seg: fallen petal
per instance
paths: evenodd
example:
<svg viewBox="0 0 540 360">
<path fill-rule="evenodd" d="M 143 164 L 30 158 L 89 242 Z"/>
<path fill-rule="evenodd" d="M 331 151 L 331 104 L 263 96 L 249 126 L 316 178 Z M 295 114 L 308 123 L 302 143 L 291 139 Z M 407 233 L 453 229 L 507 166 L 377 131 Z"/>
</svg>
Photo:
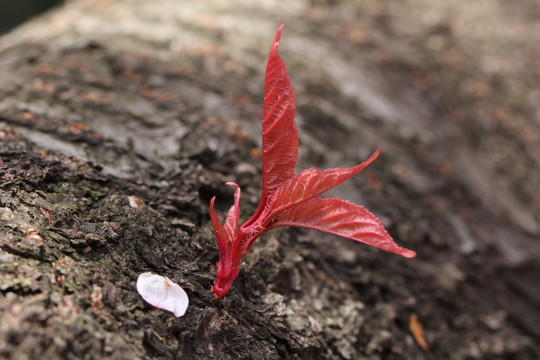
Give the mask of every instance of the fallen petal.
<svg viewBox="0 0 540 360">
<path fill-rule="evenodd" d="M 137 282 L 137 291 L 145 301 L 155 307 L 172 312 L 176 317 L 180 317 L 184 315 L 189 303 L 188 297 L 185 291 L 177 284 L 166 277 L 147 272 L 139 275 Z"/>
</svg>

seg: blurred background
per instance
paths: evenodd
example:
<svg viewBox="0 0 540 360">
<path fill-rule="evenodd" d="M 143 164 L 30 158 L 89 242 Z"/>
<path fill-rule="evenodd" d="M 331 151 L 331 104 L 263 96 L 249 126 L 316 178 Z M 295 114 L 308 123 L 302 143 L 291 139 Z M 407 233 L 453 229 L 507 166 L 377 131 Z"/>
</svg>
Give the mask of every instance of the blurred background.
<svg viewBox="0 0 540 360">
<path fill-rule="evenodd" d="M 0 3 L 0 34 L 3 34 L 31 17 L 39 14 L 61 3 L 61 0 L 1 0 Z"/>
</svg>

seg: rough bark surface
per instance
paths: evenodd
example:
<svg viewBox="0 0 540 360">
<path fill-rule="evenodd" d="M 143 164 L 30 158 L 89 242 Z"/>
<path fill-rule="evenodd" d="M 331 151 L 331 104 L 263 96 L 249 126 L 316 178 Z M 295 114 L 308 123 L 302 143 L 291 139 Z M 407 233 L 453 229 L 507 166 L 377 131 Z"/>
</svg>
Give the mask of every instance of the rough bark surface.
<svg viewBox="0 0 540 360">
<path fill-rule="evenodd" d="M 537 359 L 540 355 L 540 294 L 537 279 L 540 268 L 540 62 L 540 10 L 536 1 L 372 1 L 195 1 L 75 0 L 0 37 L 0 358 L 15 359 L 267 359 L 290 358 L 313 359 Z M 381 217 L 398 243 L 419 253 L 412 261 L 346 240 L 303 230 L 272 231 L 256 243 L 229 295 L 217 304 L 210 289 L 218 255 L 208 215 L 208 200 L 215 195 L 223 215 L 232 202 L 232 191 L 224 182 L 234 181 L 243 187 L 241 209 L 244 220 L 257 206 L 261 182 L 259 153 L 264 62 L 276 29 L 282 23 L 286 25 L 280 48 L 296 91 L 301 146 L 299 168 L 354 166 L 380 146 L 382 157 L 334 194 L 367 207 Z M 184 317 L 177 319 L 144 303 L 135 290 L 136 277 L 146 270 L 170 277 L 187 290 L 191 303 Z"/>
</svg>

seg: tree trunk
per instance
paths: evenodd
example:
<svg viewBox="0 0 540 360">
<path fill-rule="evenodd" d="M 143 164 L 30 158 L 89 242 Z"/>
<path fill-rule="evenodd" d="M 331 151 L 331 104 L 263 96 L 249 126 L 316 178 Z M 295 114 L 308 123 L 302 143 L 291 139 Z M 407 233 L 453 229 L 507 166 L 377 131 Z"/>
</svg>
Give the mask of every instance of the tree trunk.
<svg viewBox="0 0 540 360">
<path fill-rule="evenodd" d="M 194 1 L 74 0 L 0 37 L 0 358 L 17 359 L 169 359 L 379 359 L 498 359 L 507 358 L 534 359 L 540 357 L 540 295 L 537 282 L 540 260 L 540 94 L 537 87 L 540 77 L 540 39 L 533 0 L 516 4 L 465 2 L 375 2 L 292 1 L 288 2 Z M 265 59 L 279 24 L 285 24 L 280 50 L 295 88 L 301 146 L 299 168 L 357 165 L 380 146 L 382 157 L 333 194 L 363 205 L 381 217 L 398 244 L 417 251 L 418 257 L 409 260 L 347 240 L 315 232 L 287 229 L 269 232 L 255 244 L 228 296 L 217 304 L 211 291 L 218 253 L 208 215 L 209 199 L 217 195 L 217 208 L 223 216 L 232 202 L 232 189 L 224 183 L 235 180 L 242 188 L 241 215 L 245 220 L 257 207 L 262 176 L 259 151 Z M 145 303 L 135 291 L 136 276 L 147 270 L 170 277 L 186 290 L 191 300 L 185 317 L 176 318 Z"/>
</svg>

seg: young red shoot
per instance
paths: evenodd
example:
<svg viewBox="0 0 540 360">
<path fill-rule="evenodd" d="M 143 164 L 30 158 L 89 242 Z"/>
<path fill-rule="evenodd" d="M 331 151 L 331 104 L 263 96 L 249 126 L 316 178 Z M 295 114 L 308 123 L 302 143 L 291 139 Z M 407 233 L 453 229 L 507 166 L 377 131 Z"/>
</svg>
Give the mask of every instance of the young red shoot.
<svg viewBox="0 0 540 360">
<path fill-rule="evenodd" d="M 362 207 L 338 198 L 319 198 L 318 196 L 355 175 L 376 159 L 379 154 L 379 149 L 366 161 L 354 167 L 322 170 L 310 168 L 295 174 L 294 170 L 298 154 L 298 131 L 294 120 L 295 114 L 295 95 L 284 64 L 277 51 L 283 25 L 278 30 L 270 51 L 266 68 L 262 136 L 263 180 L 260 204 L 252 217 L 239 227 L 239 211 L 240 187 L 234 183 L 226 183 L 235 188 L 234 203 L 227 215 L 224 225 L 221 224 L 214 209 L 215 196 L 210 202 L 210 216 L 219 250 L 216 280 L 213 290 L 217 299 L 223 298 L 228 292 L 239 271 L 239 264 L 242 258 L 250 249 L 257 238 L 270 229 L 287 226 L 299 227 L 316 230 L 341 236 L 410 258 L 416 256 L 415 252 L 398 246 L 387 232 L 378 218 Z"/>
</svg>

